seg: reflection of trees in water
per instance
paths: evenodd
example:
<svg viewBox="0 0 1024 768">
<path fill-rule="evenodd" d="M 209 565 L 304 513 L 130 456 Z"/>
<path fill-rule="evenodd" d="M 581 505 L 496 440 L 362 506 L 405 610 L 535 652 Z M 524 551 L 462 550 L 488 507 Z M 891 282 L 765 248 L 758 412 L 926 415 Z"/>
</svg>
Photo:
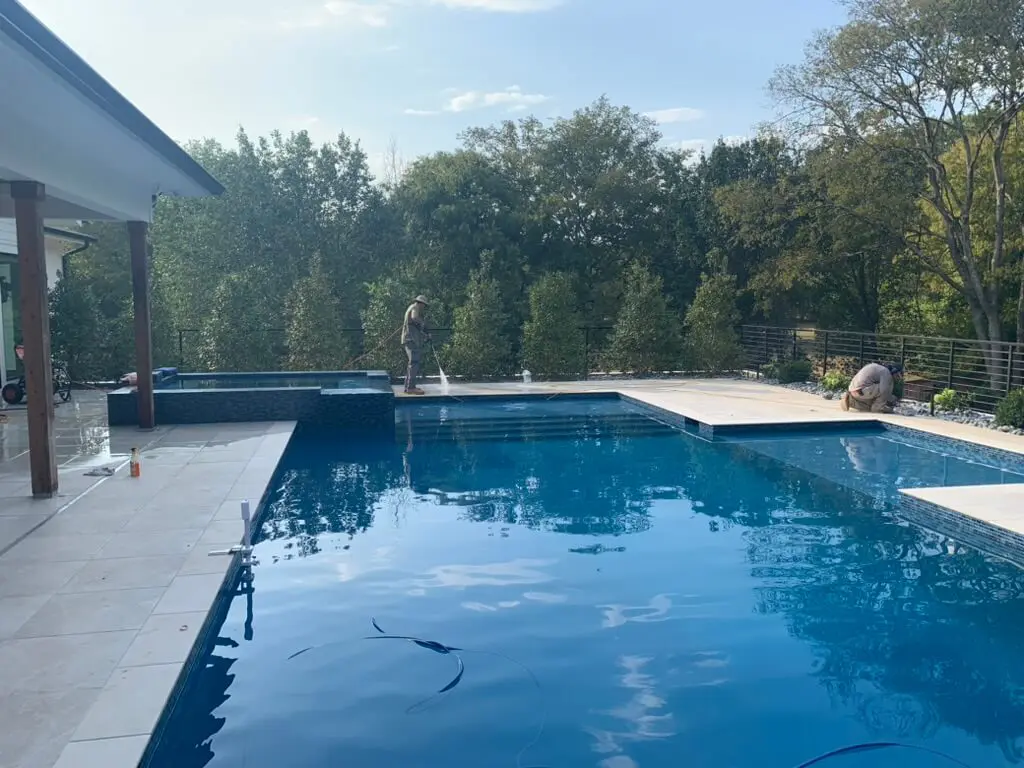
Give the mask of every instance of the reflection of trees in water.
<svg viewBox="0 0 1024 768">
<path fill-rule="evenodd" d="M 983 744 L 996 744 L 1013 763 L 1024 758 L 1018 739 L 1024 736 L 1024 667 L 1015 662 L 1024 656 L 1024 639 L 1020 634 L 1024 571 L 973 552 L 949 556 L 942 537 L 898 522 L 873 499 L 768 461 L 748 457 L 765 480 L 733 485 L 710 473 L 688 489 L 694 498 L 724 498 L 714 509 L 705 504 L 703 512 L 728 516 L 733 504 L 745 526 L 753 575 L 760 580 L 757 611 L 784 614 L 792 634 L 814 646 L 819 656 L 815 674 L 833 698 L 857 713 L 867 728 L 890 737 L 926 738 L 943 723 L 970 733 Z M 751 514 L 760 499 L 762 514 Z"/>
<path fill-rule="evenodd" d="M 681 498 L 683 489 L 674 484 L 665 485 L 667 463 L 678 459 L 680 441 L 673 438 L 634 439 L 617 435 L 611 427 L 600 440 L 540 440 L 520 442 L 462 440 L 419 443 L 409 458 L 413 466 L 414 489 L 432 495 L 438 503 L 464 506 L 463 517 L 472 521 L 521 526 L 577 535 L 618 535 L 641 532 L 650 528 L 649 506 L 657 498 Z"/>
<path fill-rule="evenodd" d="M 290 450 L 286 454 L 259 533 L 260 540 L 287 540 L 285 558 L 319 553 L 319 536 L 329 533 L 355 535 L 372 525 L 374 509 L 384 494 L 402 482 L 402 462 L 398 449 L 391 440 L 357 439 L 305 431 L 299 444 L 300 450 Z"/>
<path fill-rule="evenodd" d="M 189 676 L 187 685 L 160 733 L 158 745 L 146 768 L 202 768 L 214 760 L 212 741 L 225 725 L 225 719 L 214 714 L 229 698 L 228 691 L 236 676 L 229 671 L 237 659 L 216 654 L 218 646 L 237 647 L 236 641 L 218 637 L 205 653 Z"/>
</svg>

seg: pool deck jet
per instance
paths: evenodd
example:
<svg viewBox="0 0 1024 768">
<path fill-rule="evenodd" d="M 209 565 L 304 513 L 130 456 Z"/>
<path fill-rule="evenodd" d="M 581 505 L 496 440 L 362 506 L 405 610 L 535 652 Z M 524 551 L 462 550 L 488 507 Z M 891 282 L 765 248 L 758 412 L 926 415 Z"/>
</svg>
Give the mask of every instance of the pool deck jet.
<svg viewBox="0 0 1024 768">
<path fill-rule="evenodd" d="M 0 765 L 8 768 L 133 768 L 137 765 L 231 569 L 232 558 L 208 554 L 238 544 L 242 538 L 241 501 L 248 498 L 255 507 L 266 491 L 295 426 L 292 422 L 192 425 L 158 428 L 152 432 L 106 427 L 103 397 L 77 392 L 72 402 L 56 411 L 61 493 L 53 499 L 31 499 L 24 411 L 8 411 L 8 423 L 0 423 L 0 723 Z M 933 419 L 841 412 L 837 403 L 788 389 L 730 378 L 518 384 L 450 385 L 449 395 L 454 401 L 481 395 L 538 395 L 553 399 L 563 394 L 594 392 L 618 393 L 709 427 L 832 424 L 873 420 L 1024 456 L 1024 438 Z M 905 492 L 909 497 L 1024 538 L 1024 485 L 921 489 Z M 142 477 L 129 478 L 128 456 L 133 446 L 142 448 Z M 439 386 L 427 385 L 427 397 L 441 395 Z"/>
</svg>

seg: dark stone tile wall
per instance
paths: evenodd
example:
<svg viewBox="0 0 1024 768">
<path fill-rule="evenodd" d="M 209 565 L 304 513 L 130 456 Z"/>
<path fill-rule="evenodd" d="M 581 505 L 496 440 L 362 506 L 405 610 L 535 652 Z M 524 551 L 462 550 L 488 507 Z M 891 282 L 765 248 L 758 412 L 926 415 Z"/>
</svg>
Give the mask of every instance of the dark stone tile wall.
<svg viewBox="0 0 1024 768">
<path fill-rule="evenodd" d="M 291 421 L 320 424 L 337 428 L 352 427 L 394 430 L 394 396 L 391 390 L 384 391 L 375 387 L 323 390 L 312 388 L 285 388 L 156 390 L 154 394 L 156 421 L 158 425 L 274 421 Z M 109 426 L 131 426 L 137 423 L 137 393 L 127 388 L 107 394 Z"/>
<path fill-rule="evenodd" d="M 903 494 L 899 510 L 899 516 L 909 521 L 985 553 L 1004 559 L 1016 565 L 1024 567 L 1024 536 L 933 503 Z"/>
</svg>

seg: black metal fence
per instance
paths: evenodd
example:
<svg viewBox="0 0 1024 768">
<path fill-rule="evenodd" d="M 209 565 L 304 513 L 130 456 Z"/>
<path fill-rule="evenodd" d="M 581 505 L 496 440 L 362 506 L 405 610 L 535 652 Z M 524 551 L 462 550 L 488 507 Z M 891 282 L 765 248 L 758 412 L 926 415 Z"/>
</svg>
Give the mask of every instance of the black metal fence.
<svg viewBox="0 0 1024 768">
<path fill-rule="evenodd" d="M 346 347 L 353 350 L 351 360 L 338 362 L 339 368 L 365 369 L 369 364 L 385 362 L 381 366 L 397 377 L 402 371 L 398 369 L 404 359 L 397 338 L 389 338 L 383 345 L 367 338 L 363 328 L 341 328 L 324 331 L 340 335 L 347 342 Z M 602 372 L 602 356 L 613 326 L 584 326 L 579 328 L 579 378 Z M 181 371 L 200 371 L 208 369 L 208 361 L 204 359 L 201 330 L 196 328 L 180 328 L 176 330 L 177 366 Z M 287 360 L 286 330 L 282 328 L 262 328 L 243 331 L 240 336 L 251 338 L 255 346 L 269 350 L 269 355 L 277 360 L 278 368 Z M 431 333 L 436 347 L 443 357 L 445 344 L 451 339 L 451 328 L 432 328 Z M 427 375 L 437 375 L 437 362 L 431 354 L 424 358 L 424 370 Z M 494 379 L 515 377 L 520 371 L 511 368 L 494 372 Z"/>
<path fill-rule="evenodd" d="M 740 328 L 746 368 L 760 373 L 766 365 L 780 361 L 806 359 L 811 361 L 815 375 L 819 377 L 831 372 L 851 375 L 868 362 L 900 362 L 905 368 L 904 398 L 930 403 L 934 395 L 948 389 L 960 393 L 962 402 L 980 411 L 992 412 L 1000 400 L 1012 389 L 1024 387 L 1024 345 L 1006 342 L 982 342 L 966 339 L 746 325 Z"/>
</svg>

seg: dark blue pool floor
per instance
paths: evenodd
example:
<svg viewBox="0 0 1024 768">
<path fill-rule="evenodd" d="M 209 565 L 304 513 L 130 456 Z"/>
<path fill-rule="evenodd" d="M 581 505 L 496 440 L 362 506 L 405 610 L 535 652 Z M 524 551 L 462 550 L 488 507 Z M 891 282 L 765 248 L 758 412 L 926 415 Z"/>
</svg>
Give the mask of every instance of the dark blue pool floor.
<svg viewBox="0 0 1024 768">
<path fill-rule="evenodd" d="M 902 522 L 891 510 L 896 485 L 937 484 L 934 455 L 883 434 L 860 434 L 851 454 L 849 435 L 712 443 L 649 422 L 629 408 L 617 408 L 610 421 L 584 411 L 560 420 L 551 412 L 460 421 L 423 408 L 398 424 L 396 441 L 355 444 L 307 431 L 289 448 L 256 552 L 260 562 L 249 612 L 244 598 L 234 598 L 219 634 L 163 731 L 150 765 L 162 768 L 321 768 L 579 768 L 790 767 L 842 745 L 894 739 L 929 746 L 976 767 L 1016 765 L 1024 744 L 1024 572 L 970 550 L 950 555 L 942 537 Z M 943 766 L 934 756 L 892 752 L 839 757 L 825 766 Z M 1006 472 L 946 456 L 943 477 L 950 483 L 1005 482 Z M 457 686 L 436 697 L 460 669 L 455 654 L 379 636 L 371 618 L 385 631 L 458 647 L 464 670 Z"/>
</svg>

